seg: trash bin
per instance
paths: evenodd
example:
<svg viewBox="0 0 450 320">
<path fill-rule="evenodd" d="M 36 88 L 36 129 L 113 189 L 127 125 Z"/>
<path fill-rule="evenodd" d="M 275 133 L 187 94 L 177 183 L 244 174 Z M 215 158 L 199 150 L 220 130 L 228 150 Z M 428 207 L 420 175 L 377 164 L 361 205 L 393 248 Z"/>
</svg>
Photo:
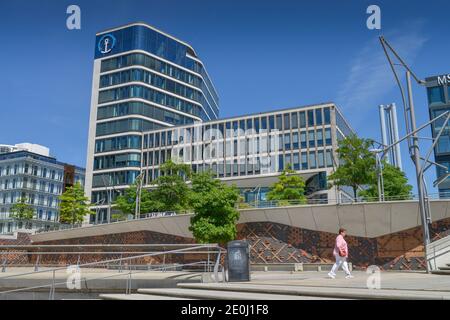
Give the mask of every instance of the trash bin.
<svg viewBox="0 0 450 320">
<path fill-rule="evenodd" d="M 235 240 L 237 241 L 232 241 L 227 244 L 227 250 L 228 282 L 235 282 L 250 281 L 250 257 L 249 242 L 241 240 Z"/>
</svg>

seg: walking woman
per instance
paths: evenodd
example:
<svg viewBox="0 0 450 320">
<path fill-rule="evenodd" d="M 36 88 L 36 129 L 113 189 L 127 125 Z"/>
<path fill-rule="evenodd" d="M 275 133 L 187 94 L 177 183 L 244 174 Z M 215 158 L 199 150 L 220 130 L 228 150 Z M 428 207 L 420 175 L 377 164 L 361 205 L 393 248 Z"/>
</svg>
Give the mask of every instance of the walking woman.
<svg viewBox="0 0 450 320">
<path fill-rule="evenodd" d="M 343 269 L 346 275 L 345 279 L 353 278 L 349 270 L 347 261 L 348 255 L 348 248 L 346 240 L 345 242 L 346 231 L 343 227 L 339 229 L 339 234 L 336 239 L 335 248 L 334 246 L 333 254 L 335 257 L 336 261 L 331 270 L 328 274 L 329 277 L 333 279 L 336 277 L 336 273 L 342 265 L 342 269 Z"/>
</svg>

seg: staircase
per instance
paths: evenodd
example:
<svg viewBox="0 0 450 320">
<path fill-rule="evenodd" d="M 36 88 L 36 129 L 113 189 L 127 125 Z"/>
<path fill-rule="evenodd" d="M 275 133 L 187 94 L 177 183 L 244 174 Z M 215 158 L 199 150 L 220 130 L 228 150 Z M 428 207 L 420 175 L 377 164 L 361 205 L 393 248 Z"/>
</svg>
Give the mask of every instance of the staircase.
<svg viewBox="0 0 450 320">
<path fill-rule="evenodd" d="M 450 275 L 450 263 L 448 263 L 444 266 L 440 266 L 436 269 L 438 270 L 433 270 L 430 272 L 434 274 L 445 275 Z"/>
<path fill-rule="evenodd" d="M 384 289 L 370 290 L 366 288 L 356 287 L 311 286 L 289 285 L 261 284 L 246 283 L 182 283 L 177 285 L 177 288 L 162 288 L 138 289 L 136 294 L 101 294 L 98 298 L 106 300 L 215 300 L 325 300 L 348 299 L 377 299 L 424 300 L 428 299 L 437 300 L 450 300 L 450 292 L 446 291 L 436 291 L 401 289 Z"/>
<path fill-rule="evenodd" d="M 431 243 L 427 247 L 427 260 L 432 274 L 450 275 L 450 235 L 445 237 Z"/>
</svg>

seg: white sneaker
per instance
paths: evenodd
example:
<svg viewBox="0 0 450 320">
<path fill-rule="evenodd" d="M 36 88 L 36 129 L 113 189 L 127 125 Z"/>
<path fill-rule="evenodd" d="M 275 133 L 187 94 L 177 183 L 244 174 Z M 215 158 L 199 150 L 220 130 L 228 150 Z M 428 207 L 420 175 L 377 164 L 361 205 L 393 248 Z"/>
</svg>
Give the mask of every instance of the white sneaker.
<svg viewBox="0 0 450 320">
<path fill-rule="evenodd" d="M 333 273 L 329 272 L 328 275 L 329 278 L 334 279 L 335 279 L 335 275 Z"/>
<path fill-rule="evenodd" d="M 354 278 L 354 276 L 350 274 L 348 275 L 344 278 L 349 279 Z"/>
</svg>

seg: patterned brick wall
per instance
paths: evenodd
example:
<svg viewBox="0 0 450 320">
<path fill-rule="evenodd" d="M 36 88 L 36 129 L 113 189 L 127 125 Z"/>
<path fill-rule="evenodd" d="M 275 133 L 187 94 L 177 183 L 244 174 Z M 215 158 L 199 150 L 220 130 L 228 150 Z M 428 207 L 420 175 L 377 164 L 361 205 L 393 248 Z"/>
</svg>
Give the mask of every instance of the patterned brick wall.
<svg viewBox="0 0 450 320">
<path fill-rule="evenodd" d="M 249 241 L 251 245 L 251 262 L 258 263 L 331 262 L 335 260 L 332 255 L 336 234 L 310 230 L 269 222 L 246 223 L 238 226 L 238 237 Z M 349 247 L 349 259 L 353 264 L 355 268 L 365 268 L 370 265 L 379 265 L 382 269 L 409 270 L 416 270 L 425 269 L 424 255 L 421 226 L 407 230 L 375 238 L 346 236 Z M 433 223 L 430 230 L 433 241 L 450 234 L 450 218 Z"/>
<path fill-rule="evenodd" d="M 269 222 L 238 224 L 238 239 L 247 239 L 251 245 L 251 263 L 284 263 L 307 262 L 333 262 L 332 252 L 336 235 L 331 233 L 310 230 Z M 383 269 L 408 270 L 420 270 L 425 268 L 421 226 L 407 230 L 375 238 L 347 236 L 347 241 L 349 245 L 349 259 L 357 270 L 374 264 L 379 266 Z M 124 233 L 71 239 L 60 241 L 51 241 L 33 244 L 174 244 L 194 243 L 194 239 L 147 231 Z M 79 258 L 81 263 L 118 258 L 121 254 L 102 255 L 98 254 L 82 255 L 68 253 L 64 255 L 49 255 L 41 258 L 40 264 L 70 264 L 77 263 Z M 450 219 L 445 219 L 433 223 L 430 230 L 433 241 L 450 234 Z M 185 263 L 199 260 L 199 256 L 192 255 L 174 256 L 166 256 L 165 263 Z M 29 235 L 22 235 L 14 242 L 3 242 L 0 238 L 0 244 L 29 244 Z M 131 262 L 135 264 L 163 263 L 162 259 L 154 257 Z M 21 255 L 27 262 L 35 263 L 35 256 Z"/>
<path fill-rule="evenodd" d="M 13 249 L 14 253 L 7 253 L 13 251 L 10 249 L 2 249 L 0 252 L 1 253 L 0 258 L 0 265 L 4 264 L 9 265 L 17 264 L 21 265 L 30 263 L 30 258 L 26 250 L 17 250 Z M 30 237 L 28 233 L 24 233 L 18 232 L 16 238 L 11 238 L 10 236 L 6 237 L 0 237 L 0 245 L 29 245 L 31 242 Z"/>
</svg>

